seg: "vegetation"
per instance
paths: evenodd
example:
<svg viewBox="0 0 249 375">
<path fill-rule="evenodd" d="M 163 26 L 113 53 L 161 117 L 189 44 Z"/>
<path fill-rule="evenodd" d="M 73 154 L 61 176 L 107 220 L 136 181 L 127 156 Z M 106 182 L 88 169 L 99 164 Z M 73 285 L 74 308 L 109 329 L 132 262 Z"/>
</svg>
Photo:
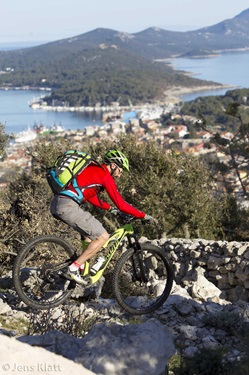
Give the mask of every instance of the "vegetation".
<svg viewBox="0 0 249 375">
<path fill-rule="evenodd" d="M 181 353 L 181 348 L 179 348 L 179 352 L 170 359 L 169 366 L 174 375 L 208 375 L 212 374 L 229 375 L 248 375 L 249 355 L 249 328 L 248 323 L 243 316 L 237 313 L 228 310 L 226 311 L 222 311 L 218 313 L 206 313 L 203 318 L 203 322 L 207 328 L 210 327 L 215 327 L 215 329 L 219 329 L 224 331 L 231 335 L 231 332 L 241 343 L 241 351 L 243 355 L 235 361 L 231 362 L 227 356 L 228 348 L 220 345 L 219 347 L 211 348 L 199 348 L 191 358 L 185 358 L 183 353 Z"/>
<path fill-rule="evenodd" d="M 43 99 L 50 105 L 56 105 L 56 103 L 64 103 L 70 106 L 94 106 L 97 102 L 104 106 L 109 105 L 113 102 L 118 102 L 123 105 L 146 103 L 152 103 L 156 100 L 163 100 L 164 96 L 163 93 L 170 87 L 174 85 L 192 85 L 188 78 L 179 74 L 168 74 L 161 71 L 147 70 L 137 70 L 133 69 L 121 71 L 117 69 L 112 69 L 112 71 L 100 72 L 95 72 L 91 75 L 84 77 L 80 73 L 76 80 L 71 80 L 57 88 L 52 94 Z"/>
<path fill-rule="evenodd" d="M 226 331 L 230 333 L 232 332 L 236 335 L 241 337 L 245 335 L 249 331 L 249 327 L 248 323 L 246 323 L 245 319 L 240 314 L 229 311 L 223 311 L 219 313 L 209 313 L 204 315 L 203 320 L 206 326 L 215 327 L 216 329 L 220 329 Z"/>
<path fill-rule="evenodd" d="M 60 316 L 56 315 L 54 309 L 43 311 L 32 310 L 30 315 L 28 329 L 28 335 L 42 335 L 46 333 L 50 332 L 54 330 L 69 334 L 75 337 L 79 338 L 84 337 L 93 326 L 99 322 L 98 318 L 90 315 L 87 319 L 79 310 L 78 314 L 77 312 L 72 310 L 72 306 L 67 306 L 65 305 L 62 309 Z"/>
<path fill-rule="evenodd" d="M 249 90 L 233 90 L 219 100 L 213 97 L 201 98 L 184 106 L 182 110 L 184 114 L 193 114 L 201 119 L 193 127 L 196 133 L 200 128 L 211 133 L 210 147 L 214 142 L 219 151 L 230 157 L 230 163 L 219 162 L 212 156 L 194 157 L 172 149 L 166 153 L 160 145 L 151 141 L 140 143 L 132 135 L 122 136 L 114 142 L 107 139 L 98 144 L 85 143 L 77 144 L 78 148 L 87 150 L 95 157 L 101 156 L 109 148 L 119 148 L 129 157 L 132 173 L 123 175 L 118 182 L 120 191 L 127 202 L 156 217 L 159 221 L 158 226 L 140 228 L 140 232 L 150 238 L 166 235 L 178 237 L 235 240 L 248 240 L 248 210 L 240 206 L 234 197 L 234 188 L 229 180 L 225 181 L 225 177 L 229 171 L 235 170 L 243 192 L 247 194 L 246 180 L 240 178 L 241 170 L 248 176 L 249 149 L 248 144 L 247 101 Z M 0 224 L 2 249 L 2 254 L 9 253 L 7 262 L 29 238 L 39 234 L 57 232 L 69 238 L 77 248 L 79 239 L 72 229 L 65 229 L 65 224 L 54 220 L 49 211 L 51 193 L 45 178 L 46 169 L 64 150 L 76 147 L 67 140 L 59 138 L 51 143 L 45 137 L 27 150 L 32 158 L 32 168 L 30 173 L 16 174 L 11 177 L 9 188 L 3 192 L 0 201 L 2 220 Z M 218 117 L 218 107 L 226 119 L 233 123 L 233 138 L 226 138 L 226 132 L 216 125 L 212 117 L 208 123 L 208 115 L 212 110 L 212 103 Z M 117 223 L 104 211 L 89 207 L 94 214 L 105 224 L 108 230 L 112 231 Z M 8 138 L 2 125 L 1 137 L 2 153 Z M 1 260 L 6 260 L 5 254 Z M 219 177 L 222 176 L 222 184 Z M 104 199 L 110 199 L 104 195 Z"/>
<path fill-rule="evenodd" d="M 211 57 L 209 56 L 215 57 L 213 56 L 218 56 L 218 53 L 210 50 L 198 49 L 194 49 L 196 50 L 191 50 L 186 53 L 183 54 L 178 57 L 183 58 L 198 58 L 203 57 L 201 58 L 207 57 Z"/>
<path fill-rule="evenodd" d="M 205 143 L 206 148 L 212 149 L 213 145 L 223 157 L 217 157 L 217 151 L 207 153 L 203 158 L 209 166 L 217 185 L 218 189 L 225 190 L 230 197 L 230 208 L 236 202 L 232 202 L 234 196 L 240 204 L 239 217 L 237 208 L 232 220 L 234 225 L 238 227 L 234 233 L 235 237 L 231 236 L 234 229 L 227 223 L 226 227 L 228 232 L 230 232 L 230 239 L 241 240 L 248 240 L 249 236 L 248 208 L 243 207 L 244 198 L 248 200 L 249 160 L 249 89 L 236 90 L 228 91 L 225 96 L 215 97 L 198 98 L 192 102 L 186 103 L 182 109 L 182 114 L 194 115 L 199 120 L 190 126 L 190 133 L 192 137 L 198 137 L 201 130 L 210 136 L 209 141 Z"/>
<path fill-rule="evenodd" d="M 6 146 L 11 137 L 5 133 L 5 129 L 4 125 L 0 123 L 0 160 L 3 159 L 4 159 L 5 155 Z"/>
<path fill-rule="evenodd" d="M 229 361 L 224 359 L 224 348 L 216 349 L 210 349 L 204 348 L 199 350 L 194 354 L 192 358 L 186 358 L 175 355 L 170 361 L 170 369 L 174 375 L 209 375 L 213 374 L 222 375 L 235 375 L 237 370 L 237 366 Z"/>
<path fill-rule="evenodd" d="M 244 354 L 242 358 L 238 358 L 238 360 L 232 362 L 226 358 L 227 348 L 223 347 L 206 349 L 208 348 L 202 348 L 196 351 L 196 353 L 190 358 L 185 357 L 179 352 L 170 358 L 168 368 L 171 374 L 178 375 L 209 375 L 213 374 L 224 375 L 249 375 L 249 340 L 248 331 L 241 340 L 241 350 Z"/>
<path fill-rule="evenodd" d="M 166 154 L 153 142 L 138 144 L 133 136 L 124 136 L 114 143 L 107 140 L 98 145 L 90 145 L 83 144 L 78 147 L 88 151 L 94 156 L 103 155 L 106 149 L 116 147 L 120 149 L 128 156 L 131 166 L 131 173 L 123 175 L 118 184 L 121 192 L 127 202 L 157 218 L 159 222 L 158 226 L 142 227 L 140 232 L 150 238 L 159 238 L 165 233 L 170 236 L 183 237 L 224 238 L 224 224 L 232 215 L 227 206 L 229 202 L 226 195 L 216 196 L 211 175 L 203 162 L 194 157 L 172 153 Z M 43 141 L 38 142 L 35 147 L 28 150 L 31 154 L 33 159 L 31 172 L 17 177 L 12 181 L 3 198 L 7 209 L 1 211 L 3 219 L 0 224 L 2 236 L 2 252 L 15 253 L 30 238 L 43 233 L 57 233 L 69 238 L 75 246 L 80 249 L 78 235 L 64 224 L 53 219 L 49 211 L 49 203 L 52 196 L 45 178 L 46 169 L 62 151 L 74 147 L 66 140 L 50 143 Z M 104 222 L 109 231 L 114 229 L 109 223 L 115 221 L 105 211 L 90 207 L 89 208 L 100 220 Z M 107 196 L 103 195 L 103 198 L 108 200 Z"/>
<path fill-rule="evenodd" d="M 107 29 L 98 29 L 82 35 L 35 47 L 12 51 L 0 51 L 0 87 L 20 87 L 24 86 L 49 88 L 53 90 L 48 102 L 67 103 L 73 106 L 90 106 L 99 103 L 103 105 L 118 101 L 123 105 L 128 105 L 130 100 L 133 104 L 155 101 L 159 99 L 164 100 L 164 92 L 171 86 L 181 86 L 188 87 L 212 84 L 212 82 L 203 81 L 176 72 L 162 59 L 184 55 L 205 55 L 213 51 L 228 49 L 248 48 L 248 34 L 249 14 L 247 10 L 233 19 L 222 22 L 217 25 L 198 30 L 181 33 L 160 29 L 150 28 L 135 34 L 129 34 Z M 207 32 L 210 37 L 206 38 Z"/>
<path fill-rule="evenodd" d="M 20 318 L 18 318 L 10 319 L 9 316 L 0 316 L 0 321 L 1 327 L 7 330 L 14 330 L 12 331 L 18 332 L 19 336 L 21 334 L 27 334 L 29 323 L 26 319 Z"/>
<path fill-rule="evenodd" d="M 210 135 L 210 139 L 209 144 L 211 148 L 213 143 L 218 151 L 230 158 L 228 163 L 221 162 L 217 160 L 210 160 L 209 162 L 213 169 L 216 176 L 220 175 L 223 176 L 223 187 L 229 192 L 234 192 L 237 187 L 236 183 L 232 182 L 225 178 L 225 175 L 228 175 L 230 171 L 234 171 L 237 177 L 237 180 L 243 195 L 248 195 L 247 191 L 249 175 L 249 123 L 249 89 L 229 91 L 224 97 L 199 98 L 192 102 L 185 105 L 181 111 L 185 114 L 191 114 L 200 119 L 194 125 L 196 130 L 203 130 Z"/>
<path fill-rule="evenodd" d="M 249 98 L 249 89 L 241 89 L 235 90 L 227 91 L 224 96 L 215 96 L 199 97 L 192 101 L 184 103 L 181 113 L 191 115 L 200 118 L 201 120 L 205 120 L 205 128 L 211 130 L 218 129 L 221 131 L 231 132 L 235 133 L 239 130 L 240 124 L 239 118 L 235 118 L 231 113 L 227 113 L 226 108 L 232 105 L 240 106 L 241 116 L 243 116 L 243 120 L 245 123 L 249 122 L 249 113 L 248 109 L 249 101 L 247 98 Z"/>
<path fill-rule="evenodd" d="M 207 81 L 204 81 L 190 77 L 175 71 L 168 64 L 154 61 L 156 55 L 150 57 L 141 55 L 141 50 L 150 49 L 146 41 L 135 41 L 131 47 L 126 42 L 126 46 L 115 36 L 116 32 L 101 31 L 77 39 L 61 41 L 23 50 L 0 52 L 0 70 L 6 74 L 0 74 L 0 87 L 21 87 L 25 86 L 34 87 L 51 88 L 53 93 L 45 99 L 50 104 L 57 105 L 61 104 L 73 106 L 93 106 L 98 103 L 105 105 L 118 101 L 121 105 L 125 105 L 152 102 L 165 99 L 164 92 L 172 86 L 180 86 L 189 87 L 207 85 Z"/>
<path fill-rule="evenodd" d="M 27 58 L 27 65 L 15 68 L 15 71 L 0 77 L 0 85 L 11 87 L 19 87 L 26 86 L 52 88 L 52 93 L 43 99 L 50 105 L 87 106 L 95 106 L 98 102 L 102 105 L 109 105 L 113 102 L 118 102 L 122 105 L 136 104 L 140 103 L 153 102 L 159 99 L 163 100 L 165 91 L 172 86 L 194 86 L 206 84 L 206 82 L 191 78 L 179 73 L 175 72 L 166 65 L 159 64 L 155 64 L 135 58 L 130 58 L 118 55 L 116 51 L 112 51 L 107 55 L 106 51 L 98 51 L 94 50 L 95 56 L 90 57 L 84 61 L 83 65 L 78 66 L 77 59 L 68 61 L 63 66 L 60 61 L 60 70 L 56 64 L 51 64 L 48 66 L 41 64 L 30 70 L 30 63 Z M 123 57 L 124 62 L 119 65 L 122 58 Z"/>
</svg>

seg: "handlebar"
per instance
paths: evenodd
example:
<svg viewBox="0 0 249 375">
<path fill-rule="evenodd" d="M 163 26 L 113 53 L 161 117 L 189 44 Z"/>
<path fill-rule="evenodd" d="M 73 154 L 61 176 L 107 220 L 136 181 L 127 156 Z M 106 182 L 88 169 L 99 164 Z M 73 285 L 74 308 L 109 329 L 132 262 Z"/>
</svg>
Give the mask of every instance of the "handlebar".
<svg viewBox="0 0 249 375">
<path fill-rule="evenodd" d="M 132 221 L 140 220 L 144 226 L 144 224 L 146 224 L 151 223 L 149 224 L 156 223 L 157 223 L 157 220 L 151 216 L 146 214 L 144 218 L 137 218 L 132 215 L 125 213 L 114 207 L 112 209 L 112 206 L 109 210 L 110 213 L 115 216 L 123 222 L 124 224 L 134 222 Z"/>
<path fill-rule="evenodd" d="M 129 223 L 133 221 L 138 220 L 139 219 L 133 216 L 120 211 L 118 211 L 117 215 L 117 219 L 118 218 L 124 222 L 127 223 Z"/>
<path fill-rule="evenodd" d="M 142 225 L 149 224 L 149 222 L 143 218 L 137 218 L 133 216 L 120 211 L 118 211 L 117 216 L 120 220 L 125 223 L 129 223 L 140 220 L 142 224 Z"/>
</svg>

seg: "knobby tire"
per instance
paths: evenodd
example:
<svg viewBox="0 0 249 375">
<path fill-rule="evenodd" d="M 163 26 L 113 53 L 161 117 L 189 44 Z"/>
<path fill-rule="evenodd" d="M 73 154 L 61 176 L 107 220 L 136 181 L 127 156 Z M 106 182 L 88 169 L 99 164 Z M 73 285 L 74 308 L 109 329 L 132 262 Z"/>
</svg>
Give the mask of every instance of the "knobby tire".
<svg viewBox="0 0 249 375">
<path fill-rule="evenodd" d="M 118 303 L 124 310 L 133 315 L 147 314 L 151 313 L 160 307 L 165 302 L 169 295 L 171 290 L 174 278 L 174 274 L 173 269 L 164 251 L 160 248 L 152 244 L 141 244 L 142 252 L 143 272 L 141 272 L 141 261 L 137 261 L 137 256 L 133 248 L 127 250 L 120 258 L 116 265 L 114 270 L 112 283 L 115 296 Z M 144 280 L 144 273 L 147 277 L 147 281 Z"/>
<path fill-rule="evenodd" d="M 46 235 L 36 237 L 27 243 L 19 252 L 15 260 L 13 268 L 13 282 L 17 293 L 21 300 L 27 305 L 33 308 L 43 310 L 56 307 L 66 301 L 71 295 L 75 287 L 75 282 L 64 279 L 59 274 L 75 257 L 75 250 L 63 239 L 53 235 Z"/>
</svg>

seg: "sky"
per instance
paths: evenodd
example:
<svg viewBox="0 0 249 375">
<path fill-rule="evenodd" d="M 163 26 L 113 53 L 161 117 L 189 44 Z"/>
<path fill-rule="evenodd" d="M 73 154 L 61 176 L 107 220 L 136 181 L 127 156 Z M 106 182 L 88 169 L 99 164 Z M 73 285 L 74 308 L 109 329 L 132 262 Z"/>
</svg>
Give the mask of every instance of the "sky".
<svg viewBox="0 0 249 375">
<path fill-rule="evenodd" d="M 100 27 L 131 33 L 135 33 L 150 27 L 158 27 L 166 30 L 179 31 L 188 31 L 215 24 L 234 17 L 243 11 L 249 8 L 249 0 L 129 0 L 43 0 L 39 1 L 31 0 L 13 0 L 3 1 L 0 7 L 1 16 L 0 29 L 0 44 L 20 42 L 45 42 L 54 41 L 86 33 Z"/>
</svg>

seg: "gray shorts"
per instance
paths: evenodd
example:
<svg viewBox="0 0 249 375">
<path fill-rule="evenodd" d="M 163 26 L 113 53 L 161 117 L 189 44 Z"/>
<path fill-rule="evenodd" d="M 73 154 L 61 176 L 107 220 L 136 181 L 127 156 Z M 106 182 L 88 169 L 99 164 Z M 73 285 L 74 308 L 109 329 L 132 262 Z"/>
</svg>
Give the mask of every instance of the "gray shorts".
<svg viewBox="0 0 249 375">
<path fill-rule="evenodd" d="M 59 219 L 67 224 L 72 227 L 84 237 L 88 237 L 92 240 L 96 239 L 106 231 L 105 229 L 99 221 L 87 211 L 86 211 L 74 201 L 70 198 L 65 197 L 61 196 L 56 196 L 52 199 L 50 207 L 50 211 L 55 218 Z"/>
</svg>

